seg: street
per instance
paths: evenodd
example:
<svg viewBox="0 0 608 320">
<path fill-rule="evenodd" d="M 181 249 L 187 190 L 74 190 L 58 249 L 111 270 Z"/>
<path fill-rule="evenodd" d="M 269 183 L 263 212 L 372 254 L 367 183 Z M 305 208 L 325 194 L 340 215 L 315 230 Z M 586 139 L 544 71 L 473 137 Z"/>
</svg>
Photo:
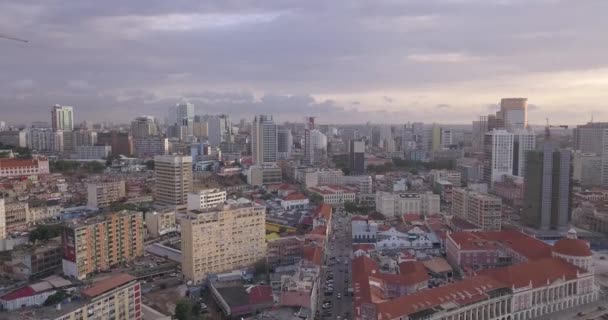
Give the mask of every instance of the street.
<svg viewBox="0 0 608 320">
<path fill-rule="evenodd" d="M 352 241 L 350 217 L 344 216 L 344 211 L 340 209 L 336 209 L 333 215 L 327 242 L 325 246 L 325 251 L 324 264 L 321 274 L 321 291 L 319 296 L 320 316 L 316 319 L 352 319 L 352 296 L 348 289 L 352 287 L 351 278 L 351 269 Z"/>
</svg>

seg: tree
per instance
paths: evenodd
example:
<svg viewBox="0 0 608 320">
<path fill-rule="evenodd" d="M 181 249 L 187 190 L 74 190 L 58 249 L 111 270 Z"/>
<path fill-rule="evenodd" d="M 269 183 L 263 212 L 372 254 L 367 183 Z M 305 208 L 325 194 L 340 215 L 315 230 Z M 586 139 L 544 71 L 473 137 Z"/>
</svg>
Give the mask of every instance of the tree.
<svg viewBox="0 0 608 320">
<path fill-rule="evenodd" d="M 176 319 L 181 320 L 188 320 L 192 318 L 192 304 L 190 300 L 186 299 L 181 299 L 176 302 L 175 313 L 175 315 Z"/>
<path fill-rule="evenodd" d="M 315 205 L 317 205 L 323 202 L 323 197 L 320 195 L 316 193 L 312 193 L 309 197 L 310 202 Z"/>
<path fill-rule="evenodd" d="M 49 306 L 61 303 L 62 301 L 68 297 L 68 293 L 64 290 L 60 288 L 57 292 L 51 295 L 47 298 L 43 304 L 45 305 L 43 306 Z"/>
<path fill-rule="evenodd" d="M 155 165 L 154 160 L 149 160 L 145 162 L 145 164 L 148 170 L 153 170 L 155 169 Z"/>
<path fill-rule="evenodd" d="M 359 210 L 358 206 L 353 202 L 352 202 L 349 201 L 344 203 L 344 208 L 346 212 L 351 213 L 358 212 Z"/>
<path fill-rule="evenodd" d="M 254 266 L 254 275 L 257 276 L 267 275 L 269 269 L 265 258 L 264 260 L 264 258 L 257 261 Z"/>
<path fill-rule="evenodd" d="M 59 236 L 61 233 L 61 225 L 41 225 L 29 233 L 29 242 L 34 243 L 37 241 L 43 241 Z"/>
</svg>

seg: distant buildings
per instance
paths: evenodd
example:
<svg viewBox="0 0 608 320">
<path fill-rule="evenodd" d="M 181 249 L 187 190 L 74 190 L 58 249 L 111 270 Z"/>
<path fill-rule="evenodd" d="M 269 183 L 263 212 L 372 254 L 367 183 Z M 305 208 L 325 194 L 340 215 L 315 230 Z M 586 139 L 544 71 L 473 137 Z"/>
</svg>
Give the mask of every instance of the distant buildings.
<svg viewBox="0 0 608 320">
<path fill-rule="evenodd" d="M 356 198 L 356 194 L 355 190 L 347 187 L 341 186 L 331 185 L 333 186 L 320 186 L 308 188 L 310 192 L 317 194 L 321 197 L 324 203 L 334 206 L 341 206 L 348 202 L 355 203 Z"/>
<path fill-rule="evenodd" d="M 168 155 L 169 151 L 169 139 L 161 136 L 149 136 L 151 137 L 139 138 L 133 139 L 133 147 L 134 155 L 139 158 L 153 158 L 156 156 Z"/>
<path fill-rule="evenodd" d="M 64 106 L 57 105 L 53 106 L 51 111 L 52 127 L 53 131 L 74 131 L 74 122 L 73 107 L 69 106 Z"/>
<path fill-rule="evenodd" d="M 87 183 L 87 207 L 92 208 L 104 208 L 108 207 L 113 203 L 117 202 L 126 197 L 126 188 L 124 179 L 119 181 L 109 182 Z"/>
<path fill-rule="evenodd" d="M 376 192 L 376 211 L 377 211 L 388 217 L 400 217 L 407 214 L 428 215 L 436 214 L 440 212 L 440 196 L 429 192 L 427 193 L 398 193 Z"/>
<path fill-rule="evenodd" d="M 502 98 L 500 104 L 500 113 L 504 123 L 505 128 L 511 130 L 520 129 L 524 129 L 528 127 L 527 111 L 528 107 L 527 98 Z"/>
<path fill-rule="evenodd" d="M 503 175 L 511 175 L 513 172 L 513 158 L 514 134 L 504 130 L 494 130 L 485 134 L 485 152 L 484 175 L 485 181 L 491 186 L 495 182 L 501 180 Z"/>
<path fill-rule="evenodd" d="M 541 151 L 529 151 L 527 154 L 527 169 L 524 181 L 525 188 L 524 197 L 523 217 L 526 224 L 535 228 L 543 230 L 556 229 L 562 229 L 567 227 L 570 221 L 571 199 L 571 152 L 568 150 L 559 150 L 550 142 L 546 142 Z"/>
<path fill-rule="evenodd" d="M 25 131 L 15 130 L 9 130 L 7 131 L 0 131 L 0 143 L 6 146 L 23 147 L 27 147 L 27 139 Z"/>
<path fill-rule="evenodd" d="M 186 206 L 188 201 L 188 195 L 192 186 L 192 160 L 191 156 L 173 155 L 168 156 L 157 156 L 154 158 L 155 168 L 155 201 L 160 204 L 176 206 Z"/>
<path fill-rule="evenodd" d="M 247 174 L 247 183 L 253 186 L 259 186 L 264 185 L 282 183 L 282 172 L 280 167 L 276 165 L 254 165 L 250 166 Z"/>
<path fill-rule="evenodd" d="M 277 133 L 277 139 L 278 143 L 277 147 L 278 155 L 279 159 L 287 159 L 291 156 L 292 152 L 293 144 L 293 137 L 292 133 L 290 129 L 279 129 Z"/>
<path fill-rule="evenodd" d="M 129 156 L 134 154 L 134 143 L 131 134 L 127 132 L 120 132 L 114 130 L 109 132 L 99 132 L 97 135 L 97 144 L 111 146 L 112 155 L 120 155 Z M 147 150 L 146 148 L 140 147 L 141 150 Z M 169 146 L 164 146 L 165 151 Z M 143 155 L 147 154 L 143 151 L 141 151 Z M 153 155 L 157 154 L 152 152 Z"/>
<path fill-rule="evenodd" d="M 277 134 L 278 132 L 277 127 L 273 120 L 272 116 L 263 115 L 259 115 L 255 117 L 252 125 L 251 138 L 252 153 L 253 163 L 258 165 L 267 164 L 274 164 L 277 160 Z"/>
<path fill-rule="evenodd" d="M 266 259 L 265 226 L 265 207 L 244 199 L 230 200 L 225 206 L 189 211 L 181 220 L 181 247 L 183 256 L 182 271 L 186 279 L 198 282 L 205 280 L 211 274 L 223 272 L 250 266 L 262 259 Z"/>
<path fill-rule="evenodd" d="M 593 153 L 585 153 L 578 151 L 573 153 L 572 163 L 573 171 L 572 180 L 577 182 L 586 187 L 591 186 L 598 186 L 602 184 L 602 157 Z"/>
<path fill-rule="evenodd" d="M 155 121 L 154 117 L 150 116 L 142 116 L 138 117 L 131 122 L 131 133 L 134 138 L 146 138 L 152 136 L 156 136 L 159 134 L 157 124 Z"/>
<path fill-rule="evenodd" d="M 142 212 L 126 211 L 99 216 L 82 221 L 75 221 L 64 226 L 62 231 L 63 257 L 63 273 L 68 276 L 72 276 L 78 279 L 83 279 L 95 272 L 106 270 L 122 262 L 129 262 L 135 258 L 143 255 L 144 229 Z"/>
</svg>

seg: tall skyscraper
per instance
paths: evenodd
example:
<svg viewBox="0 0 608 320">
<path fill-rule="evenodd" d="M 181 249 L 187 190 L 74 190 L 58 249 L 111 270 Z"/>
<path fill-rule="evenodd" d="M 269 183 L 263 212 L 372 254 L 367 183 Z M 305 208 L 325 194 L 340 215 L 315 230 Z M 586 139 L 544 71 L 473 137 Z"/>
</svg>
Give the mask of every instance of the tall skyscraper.
<svg viewBox="0 0 608 320">
<path fill-rule="evenodd" d="M 154 156 L 155 170 L 155 201 L 161 204 L 179 206 L 183 206 L 187 205 L 187 198 L 192 186 L 192 156 L 173 155 L 159 156 Z"/>
<path fill-rule="evenodd" d="M 513 175 L 521 177 L 525 177 L 526 165 L 526 157 L 527 151 L 535 150 L 536 146 L 536 136 L 534 132 L 535 131 L 523 129 L 519 129 L 514 131 L 513 163 Z"/>
<path fill-rule="evenodd" d="M 316 129 L 310 131 L 310 146 L 312 161 L 313 164 L 318 164 L 322 163 L 326 160 L 327 154 L 327 147 L 328 143 L 327 136 L 320 131 Z"/>
<path fill-rule="evenodd" d="M 358 140 L 351 140 L 349 143 L 349 154 L 348 163 L 351 175 L 357 175 L 365 173 L 365 142 Z"/>
<path fill-rule="evenodd" d="M 574 149 L 583 153 L 594 154 L 600 157 L 601 161 L 601 167 L 600 176 L 601 184 L 608 187 L 608 122 L 596 123 L 590 122 L 586 124 L 577 126 L 574 130 Z"/>
<path fill-rule="evenodd" d="M 51 111 L 52 123 L 52 127 L 53 131 L 73 131 L 74 127 L 73 107 L 69 106 L 64 106 L 57 105 L 53 106 Z"/>
<path fill-rule="evenodd" d="M 273 120 L 272 116 L 264 115 L 256 115 L 252 125 L 251 137 L 252 155 L 253 163 L 258 165 L 267 164 L 274 164 L 277 160 L 277 127 Z"/>
<path fill-rule="evenodd" d="M 502 180 L 503 175 L 513 175 L 513 158 L 514 134 L 506 131 L 507 130 L 496 130 L 496 129 L 485 134 L 485 152 L 484 175 L 484 180 L 492 187 L 493 183 Z"/>
<path fill-rule="evenodd" d="M 138 117 L 131 122 L 131 131 L 133 138 L 143 138 L 158 135 L 158 129 L 154 117 L 150 116 L 142 116 Z"/>
<path fill-rule="evenodd" d="M 571 152 L 568 150 L 558 150 L 550 140 L 544 144 L 541 151 L 528 151 L 527 156 L 527 161 L 526 172 L 524 180 L 524 206 L 523 210 L 525 223 L 530 226 L 543 230 L 554 229 L 562 229 L 567 227 L 570 220 L 571 198 L 571 187 L 570 183 L 571 175 Z"/>
<path fill-rule="evenodd" d="M 292 152 L 293 141 L 293 137 L 292 133 L 290 129 L 279 129 L 278 132 L 278 139 L 277 137 L 278 142 L 277 149 L 279 158 L 284 159 L 288 159 Z"/>
<path fill-rule="evenodd" d="M 244 199 L 228 200 L 226 205 L 191 211 L 181 220 L 181 248 L 183 256 L 182 263 L 182 271 L 186 279 L 198 282 L 205 280 L 209 274 L 229 271 L 254 265 L 258 261 L 265 258 L 266 253 L 265 230 L 265 207 Z"/>
<path fill-rule="evenodd" d="M 208 139 L 209 145 L 215 147 L 219 146 L 223 143 L 232 143 L 233 141 L 232 125 L 229 119 L 229 115 L 220 115 L 216 116 L 212 116 L 207 118 L 207 125 Z"/>
<path fill-rule="evenodd" d="M 527 98 L 502 98 L 500 105 L 500 114 L 503 120 L 504 126 L 507 130 L 523 129 L 528 126 L 527 121 L 527 115 L 528 107 Z"/>
</svg>

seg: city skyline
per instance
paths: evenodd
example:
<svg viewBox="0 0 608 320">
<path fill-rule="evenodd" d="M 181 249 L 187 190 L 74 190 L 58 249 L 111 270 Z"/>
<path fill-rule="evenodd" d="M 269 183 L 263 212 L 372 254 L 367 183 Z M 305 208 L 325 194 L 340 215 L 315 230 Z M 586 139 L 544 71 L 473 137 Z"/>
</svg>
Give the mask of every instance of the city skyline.
<svg viewBox="0 0 608 320">
<path fill-rule="evenodd" d="M 600 16 L 608 4 L 600 1 L 524 1 L 436 0 L 402 2 L 380 1 L 373 4 L 355 1 L 325 2 L 312 1 L 248 3 L 186 1 L 172 5 L 156 2 L 133 2 L 127 6 L 86 2 L 68 6 L 53 1 L 35 4 L 7 1 L 1 14 L 0 32 L 29 40 L 27 44 L 4 39 L 1 45 L 5 58 L 0 63 L 4 71 L 0 78 L 0 106 L 6 110 L 20 110 L 6 115 L 5 122 L 18 123 L 46 119 L 48 107 L 56 104 L 74 106 L 77 122 L 93 119 L 112 121 L 149 114 L 159 117 L 165 114 L 167 108 L 185 98 L 196 105 L 196 114 L 223 113 L 251 119 L 254 114 L 274 114 L 277 121 L 299 120 L 306 115 L 323 117 L 329 123 L 383 122 L 434 121 L 444 123 L 469 123 L 471 118 L 493 112 L 502 97 L 528 97 L 530 105 L 530 123 L 541 125 L 548 116 L 553 123 L 573 124 L 606 119 L 603 103 L 608 72 L 603 60 L 608 48 L 600 39 L 607 22 Z M 516 18 L 518 27 L 510 26 Z"/>
</svg>

